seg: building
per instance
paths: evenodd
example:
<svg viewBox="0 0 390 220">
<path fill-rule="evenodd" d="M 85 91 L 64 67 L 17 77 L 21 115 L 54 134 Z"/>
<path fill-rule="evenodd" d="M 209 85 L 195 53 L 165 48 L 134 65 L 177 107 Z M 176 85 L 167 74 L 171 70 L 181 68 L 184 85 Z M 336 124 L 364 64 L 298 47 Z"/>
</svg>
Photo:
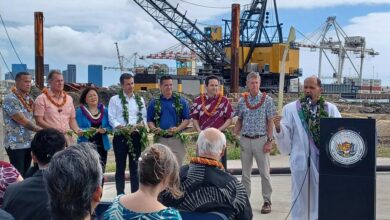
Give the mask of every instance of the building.
<svg viewBox="0 0 390 220">
<path fill-rule="evenodd" d="M 72 64 L 68 64 L 67 66 L 67 70 L 65 70 L 61 73 L 63 73 L 64 81 L 67 83 L 75 83 L 76 81 L 76 65 Z"/>
<path fill-rule="evenodd" d="M 102 82 L 103 66 L 101 65 L 88 65 L 88 82 L 91 83 L 92 83 L 97 86 L 102 86 Z"/>
<path fill-rule="evenodd" d="M 47 77 L 50 71 L 49 64 L 44 64 L 44 75 L 47 79 Z"/>
<path fill-rule="evenodd" d="M 14 78 L 18 72 L 27 71 L 27 65 L 25 64 L 12 64 L 12 71 L 11 76 L 12 78 L 10 79 L 14 79 Z"/>
</svg>

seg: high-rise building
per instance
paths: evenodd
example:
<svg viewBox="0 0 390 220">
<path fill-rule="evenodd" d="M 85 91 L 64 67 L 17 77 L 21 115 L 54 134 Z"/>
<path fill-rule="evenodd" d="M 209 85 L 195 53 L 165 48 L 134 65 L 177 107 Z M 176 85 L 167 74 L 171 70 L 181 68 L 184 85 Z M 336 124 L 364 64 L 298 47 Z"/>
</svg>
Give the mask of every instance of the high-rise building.
<svg viewBox="0 0 390 220">
<path fill-rule="evenodd" d="M 67 66 L 67 70 L 64 70 L 63 73 L 64 81 L 68 83 L 72 83 L 76 82 L 76 65 L 72 64 L 68 64 Z"/>
<path fill-rule="evenodd" d="M 47 77 L 50 71 L 49 64 L 44 64 L 44 76 Z"/>
<path fill-rule="evenodd" d="M 102 80 L 103 66 L 101 65 L 88 65 L 88 82 L 92 83 L 97 86 L 102 86 Z"/>
<path fill-rule="evenodd" d="M 18 72 L 27 71 L 27 65 L 25 64 L 12 64 L 12 79 L 14 79 L 14 78 Z"/>
</svg>

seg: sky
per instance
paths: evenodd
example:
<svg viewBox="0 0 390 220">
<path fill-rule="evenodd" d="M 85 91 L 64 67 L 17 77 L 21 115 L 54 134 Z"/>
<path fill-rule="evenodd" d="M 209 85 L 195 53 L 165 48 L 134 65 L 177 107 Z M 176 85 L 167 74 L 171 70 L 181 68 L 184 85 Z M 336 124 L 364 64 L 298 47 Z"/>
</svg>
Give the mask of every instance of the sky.
<svg viewBox="0 0 390 220">
<path fill-rule="evenodd" d="M 87 64 L 100 64 L 104 66 L 118 66 L 116 51 L 114 42 L 118 42 L 120 53 L 128 59 L 136 52 L 141 55 L 159 52 L 179 42 L 168 33 L 132 0 L 70 0 L 66 1 L 54 0 L 0 0 L 0 13 L 17 52 L 23 63 L 27 64 L 28 68 L 34 68 L 34 11 L 40 11 L 44 13 L 44 37 L 45 63 L 49 64 L 51 69 L 66 69 L 67 64 L 77 64 L 77 82 L 87 82 Z M 390 0 L 277 0 L 279 19 L 283 26 L 283 33 L 286 38 L 291 25 L 304 35 L 297 34 L 297 41 L 303 40 L 305 36 L 309 36 L 323 25 L 328 16 L 336 16 L 336 20 L 348 36 L 365 36 L 367 48 L 373 48 L 381 54 L 375 57 L 367 56 L 363 68 L 363 78 L 375 78 L 382 79 L 382 85 L 390 85 L 390 73 L 386 65 L 390 59 L 390 45 L 387 41 L 390 33 Z M 179 4 L 178 10 L 182 12 L 187 11 L 188 18 L 206 24 L 223 24 L 221 19 L 230 19 L 230 4 L 237 3 L 243 5 L 248 4 L 252 0 L 167 0 L 174 5 Z M 304 76 L 314 75 L 318 74 L 318 52 L 312 52 L 308 49 L 300 48 L 300 63 Z M 0 50 L 9 67 L 15 63 L 19 63 L 2 26 L 0 24 Z M 120 73 L 116 71 L 104 71 L 103 80 L 103 85 L 107 86 L 118 83 Z M 345 76 L 356 76 L 351 65 L 346 64 L 344 70 Z M 150 60 L 146 63 L 138 59 L 137 63 L 148 65 L 153 62 L 164 62 L 174 67 L 173 61 Z M 323 75 L 331 75 L 330 65 L 324 62 Z M 0 59 L 0 67 L 2 72 L 8 72 L 4 63 Z M 211 6 L 212 8 L 201 7 L 190 3 Z M 350 57 L 359 68 L 356 57 Z M 334 63 L 337 58 L 333 56 L 329 59 Z M 131 67 L 132 63 L 126 62 L 126 66 Z"/>
</svg>

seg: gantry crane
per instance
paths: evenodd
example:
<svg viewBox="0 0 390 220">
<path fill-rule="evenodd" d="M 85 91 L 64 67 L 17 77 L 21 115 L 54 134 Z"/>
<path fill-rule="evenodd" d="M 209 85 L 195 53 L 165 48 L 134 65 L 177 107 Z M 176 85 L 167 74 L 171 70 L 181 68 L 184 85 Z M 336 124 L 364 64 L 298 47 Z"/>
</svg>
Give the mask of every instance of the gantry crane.
<svg viewBox="0 0 390 220">
<path fill-rule="evenodd" d="M 356 73 L 358 77 L 358 83 L 362 82 L 362 78 L 363 64 L 365 56 L 368 55 L 375 56 L 380 54 L 371 48 L 366 48 L 366 42 L 364 37 L 360 36 L 348 36 L 336 21 L 336 16 L 332 16 L 327 18 L 326 22 L 319 28 L 320 32 L 311 34 L 314 36 L 308 38 L 307 36 L 305 42 L 293 42 L 292 45 L 294 47 L 303 47 L 310 48 L 314 50 L 319 48 L 319 62 L 318 77 L 324 79 L 332 78 L 330 79 L 336 79 L 336 83 L 341 84 L 342 82 L 343 70 L 346 58 L 347 58 Z M 324 55 L 334 72 L 333 76 L 329 77 L 322 75 L 322 56 Z M 332 54 L 336 54 L 338 56 L 337 69 L 332 63 L 326 51 L 330 51 Z M 359 71 L 348 52 L 352 52 L 354 54 L 358 54 L 358 58 L 360 58 L 360 64 Z M 333 37 L 329 35 L 333 27 L 334 33 Z M 334 36 L 336 39 L 334 40 L 333 38 Z"/>
</svg>

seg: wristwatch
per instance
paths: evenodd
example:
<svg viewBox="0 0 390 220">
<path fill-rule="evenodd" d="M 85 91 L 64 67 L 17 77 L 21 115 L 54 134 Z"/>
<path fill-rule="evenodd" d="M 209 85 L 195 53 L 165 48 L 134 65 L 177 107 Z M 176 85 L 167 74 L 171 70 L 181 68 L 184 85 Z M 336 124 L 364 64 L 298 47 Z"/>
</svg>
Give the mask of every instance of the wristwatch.
<svg viewBox="0 0 390 220">
<path fill-rule="evenodd" d="M 272 142 L 274 140 L 273 137 L 267 137 L 267 142 Z"/>
</svg>

